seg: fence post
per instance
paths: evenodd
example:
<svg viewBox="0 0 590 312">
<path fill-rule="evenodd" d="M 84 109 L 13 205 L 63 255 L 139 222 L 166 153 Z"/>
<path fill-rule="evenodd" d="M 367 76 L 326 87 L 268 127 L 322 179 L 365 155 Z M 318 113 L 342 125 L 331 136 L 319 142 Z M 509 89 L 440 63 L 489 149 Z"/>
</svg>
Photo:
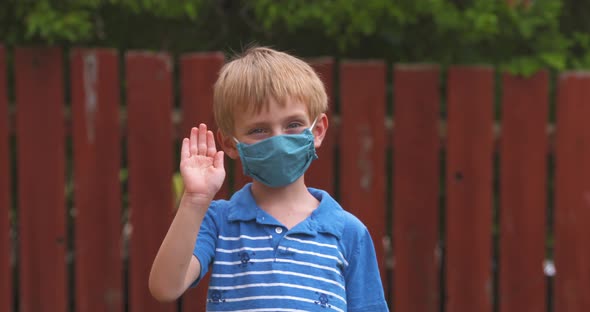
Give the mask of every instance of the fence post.
<svg viewBox="0 0 590 312">
<path fill-rule="evenodd" d="M 155 54 L 144 52 L 127 52 L 126 57 L 128 135 L 129 201 L 131 233 L 130 242 L 129 275 L 129 306 L 131 312 L 172 311 L 176 309 L 175 304 L 158 304 L 148 291 L 148 279 L 152 263 L 171 222 L 173 213 L 172 181 L 173 159 L 172 141 L 173 137 L 172 112 L 172 59 L 167 53 Z"/>
<path fill-rule="evenodd" d="M 580 312 L 590 310 L 590 266 L 590 250 L 587 243 L 590 238 L 590 126 L 588 120 L 590 113 L 590 73 L 581 73 L 571 72 L 560 75 L 558 88 L 555 179 L 555 263 L 556 267 L 554 311 Z"/>
<path fill-rule="evenodd" d="M 449 68 L 448 79 L 448 99 L 446 179 L 447 198 L 446 203 L 446 289 L 447 297 L 446 310 L 456 312 L 468 312 L 472 311 L 491 312 L 493 285 L 491 270 L 492 244 L 492 169 L 493 137 L 493 72 L 491 68 L 461 67 Z"/>
<path fill-rule="evenodd" d="M 546 284 L 542 266 L 545 258 L 546 222 L 546 197 L 548 142 L 547 135 L 549 83 L 547 72 L 540 72 L 530 78 L 517 77 L 507 74 L 503 74 L 502 111 L 502 130 L 500 146 L 500 224 L 499 259 L 499 311 L 504 312 L 531 311 L 546 311 Z"/>
<path fill-rule="evenodd" d="M 183 55 L 180 61 L 180 75 L 181 79 L 180 84 L 181 104 L 182 108 L 180 133 L 176 136 L 179 140 L 188 136 L 192 127 L 197 127 L 201 123 L 205 123 L 210 131 L 211 129 L 215 136 L 217 149 L 220 151 L 221 147 L 217 139 L 217 126 L 214 119 L 213 110 L 213 87 L 219 71 L 224 63 L 224 55 L 220 52 L 212 53 L 195 53 Z M 228 184 L 228 178 L 227 174 L 224 184 L 216 197 L 225 199 L 229 195 Z"/>
<path fill-rule="evenodd" d="M 441 264 L 441 252 L 439 244 L 440 138 L 439 129 L 440 94 L 439 89 L 439 70 L 437 66 L 418 65 L 414 66 L 402 65 L 394 67 L 394 114 L 393 153 L 393 225 L 394 275 L 391 297 L 394 311 L 432 312 L 440 310 L 439 272 Z"/>
<path fill-rule="evenodd" d="M 191 127 L 198 127 L 199 123 L 206 123 L 209 129 L 216 133 L 217 127 L 214 120 L 213 111 L 213 86 L 217 78 L 217 74 L 223 65 L 224 61 L 224 54 L 217 52 L 215 53 L 200 53 L 190 54 L 182 56 L 180 64 L 181 83 L 182 115 L 182 123 L 179 138 L 188 137 Z M 194 289 L 190 289 L 183 295 L 182 304 L 183 311 L 188 312 L 206 312 L 207 293 L 210 273 L 206 278 L 199 283 Z M 229 193 L 228 187 L 229 171 L 226 169 L 226 178 L 222 188 L 218 193 L 216 198 L 226 199 Z M 218 150 L 221 148 L 218 141 L 216 140 Z M 226 168 L 228 163 L 226 158 Z"/>
<path fill-rule="evenodd" d="M 385 64 L 381 62 L 355 62 L 347 61 L 342 64 L 341 71 L 341 125 L 339 133 L 339 142 L 341 150 L 340 173 L 343 178 L 340 182 L 340 193 L 342 207 L 357 216 L 368 228 L 372 236 L 377 254 L 382 280 L 386 282 L 384 249 L 383 244 L 386 229 L 385 158 L 385 145 L 386 71 Z M 384 293 L 389 293 L 387 288 Z"/>
<path fill-rule="evenodd" d="M 17 109 L 16 121 L 18 178 L 18 208 L 19 262 L 20 312 L 67 311 L 67 293 L 65 251 L 66 247 L 65 174 L 64 105 L 63 65 L 61 48 L 23 48 L 17 47 L 15 51 L 15 78 Z"/>
<path fill-rule="evenodd" d="M 5 173 L 0 175 L 0 273 L 3 277 L 0 281 L 0 310 L 5 311 L 11 311 L 13 299 L 13 279 L 11 262 L 12 250 L 10 235 L 11 225 L 10 217 L 12 204 L 11 201 L 11 187 L 10 189 L 11 177 L 10 156 L 9 149 L 10 143 L 8 102 L 6 73 L 6 58 L 4 46 L 0 45 L 0 171 Z"/>
<path fill-rule="evenodd" d="M 121 204 L 121 184 L 119 179 L 121 158 L 121 136 L 120 132 L 118 58 L 116 51 L 104 49 L 73 49 L 71 58 L 72 129 L 75 195 L 75 277 L 76 311 L 122 311 L 123 306 L 122 271 Z"/>
</svg>

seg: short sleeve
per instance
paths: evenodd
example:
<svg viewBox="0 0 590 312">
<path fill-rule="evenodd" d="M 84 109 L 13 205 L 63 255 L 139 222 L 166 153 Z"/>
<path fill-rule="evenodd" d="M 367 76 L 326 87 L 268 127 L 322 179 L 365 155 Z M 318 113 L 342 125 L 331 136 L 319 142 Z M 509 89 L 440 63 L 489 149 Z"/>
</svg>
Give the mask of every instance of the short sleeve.
<svg viewBox="0 0 590 312">
<path fill-rule="evenodd" d="M 193 255 L 198 259 L 201 265 L 201 271 L 198 278 L 191 286 L 192 287 L 196 286 L 201 279 L 206 275 L 213 260 L 215 252 L 217 235 L 217 227 L 215 222 L 216 208 L 215 202 L 212 202 L 202 222 L 193 251 Z"/>
<path fill-rule="evenodd" d="M 351 254 L 348 260 L 349 264 L 345 271 L 348 312 L 373 311 L 371 312 L 389 311 L 385 300 L 383 287 L 377 262 L 375 249 L 370 235 L 366 227 L 361 230 L 357 231 L 355 237 L 348 235 L 346 238 L 350 240 Z"/>
</svg>

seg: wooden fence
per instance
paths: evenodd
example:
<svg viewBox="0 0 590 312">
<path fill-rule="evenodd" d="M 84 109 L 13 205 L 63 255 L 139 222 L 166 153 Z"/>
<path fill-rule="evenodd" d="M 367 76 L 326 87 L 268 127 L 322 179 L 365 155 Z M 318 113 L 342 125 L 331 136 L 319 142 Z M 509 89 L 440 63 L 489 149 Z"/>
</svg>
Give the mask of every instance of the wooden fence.
<svg viewBox="0 0 590 312">
<path fill-rule="evenodd" d="M 590 74 L 575 72 L 560 73 L 554 82 L 549 72 L 540 72 L 529 78 L 498 74 L 490 67 L 453 66 L 445 70 L 435 65 L 390 65 L 380 61 L 341 61 L 326 58 L 311 61 L 324 80 L 332 101 L 328 136 L 307 176 L 308 185 L 326 189 L 368 226 L 374 238 L 386 292 L 393 311 L 432 312 L 590 311 L 590 295 L 590 158 Z M 0 311 L 42 312 L 47 311 L 204 311 L 205 285 L 189 290 L 179 303 L 159 304 L 149 296 L 147 281 L 152 260 L 172 218 L 175 204 L 170 180 L 178 165 L 178 138 L 201 121 L 212 125 L 212 85 L 225 57 L 220 53 L 185 54 L 176 60 L 166 53 L 128 52 L 121 58 L 115 49 L 71 49 L 66 56 L 61 48 L 0 47 Z M 219 197 L 226 197 L 247 181 L 236 164 L 229 163 L 229 177 Z M 544 260 L 555 259 L 556 277 L 544 275 Z"/>
</svg>

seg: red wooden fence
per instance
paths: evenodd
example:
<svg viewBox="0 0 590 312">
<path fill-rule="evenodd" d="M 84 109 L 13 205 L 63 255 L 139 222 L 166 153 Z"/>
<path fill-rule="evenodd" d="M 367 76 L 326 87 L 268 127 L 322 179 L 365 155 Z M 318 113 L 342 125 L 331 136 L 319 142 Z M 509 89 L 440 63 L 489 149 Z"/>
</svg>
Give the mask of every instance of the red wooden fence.
<svg viewBox="0 0 590 312">
<path fill-rule="evenodd" d="M 439 273 L 442 261 L 442 252 L 439 243 L 439 220 L 440 156 L 439 121 L 440 117 L 439 70 L 436 66 L 408 66 L 395 66 L 394 75 L 394 101 L 395 133 L 393 137 L 393 188 L 391 192 L 395 194 L 393 204 L 393 245 L 395 261 L 395 273 L 391 295 L 394 299 L 392 303 L 393 311 L 439 311 L 441 298 Z"/>
<path fill-rule="evenodd" d="M 118 58 L 115 50 L 93 50 L 75 49 L 71 55 L 72 129 L 75 195 L 75 266 L 76 311 L 123 311 L 123 289 L 121 252 L 123 245 L 121 230 L 121 217 L 122 207 L 119 177 L 121 150 L 119 118 L 119 97 Z"/>
<path fill-rule="evenodd" d="M 68 292 L 66 280 L 66 216 L 64 186 L 65 178 L 65 149 L 63 105 L 64 101 L 64 75 L 61 49 L 56 48 L 16 48 L 14 51 L 16 111 L 16 120 L 17 154 L 18 206 L 19 264 L 18 278 L 19 284 L 20 311 L 26 312 L 55 310 L 64 312 L 67 308 Z"/>
<path fill-rule="evenodd" d="M 469 311 L 492 312 L 492 284 L 491 260 L 492 242 L 491 238 L 492 228 L 492 181 L 493 117 L 493 72 L 490 68 L 466 67 L 454 67 L 449 70 L 447 104 L 448 110 L 446 158 L 446 178 L 447 194 L 445 206 L 446 220 L 445 228 L 446 252 L 446 269 L 447 304 L 449 311 L 465 312 Z"/>
<path fill-rule="evenodd" d="M 339 170 L 341 191 L 340 196 L 340 203 L 348 210 L 363 220 L 372 236 L 377 253 L 383 280 L 385 280 L 385 271 L 382 240 L 385 236 L 386 225 L 385 160 L 385 126 L 383 121 L 386 107 L 385 94 L 385 64 L 381 62 L 370 63 L 348 62 L 341 66 L 341 104 L 340 113 L 342 125 L 339 130 L 339 140 L 341 163 Z"/>
<path fill-rule="evenodd" d="M 547 290 L 546 280 L 542 273 L 542 265 L 545 258 L 546 209 L 547 177 L 547 157 L 548 141 L 546 132 L 548 119 L 548 72 L 541 72 L 528 79 L 524 79 L 507 75 L 503 75 L 502 122 L 502 137 L 500 149 L 500 200 L 499 301 L 500 311 L 512 312 L 523 311 L 547 311 L 546 302 L 539 299 L 545 297 Z"/>
<path fill-rule="evenodd" d="M 213 102 L 213 95 L 212 90 L 217 74 L 223 65 L 225 56 L 221 53 L 212 53 L 210 54 L 194 54 L 183 56 L 181 60 L 181 91 L 182 119 L 181 128 L 179 136 L 182 137 L 188 136 L 190 129 L 199 123 L 204 121 L 213 131 L 217 130 L 214 122 L 213 115 L 212 105 L 206 105 Z M 204 310 L 203 305 L 207 297 L 207 291 L 208 275 L 197 287 L 188 290 L 183 296 L 182 312 L 200 311 Z M 217 193 L 217 198 L 227 198 L 229 194 L 227 178 L 222 189 Z"/>
<path fill-rule="evenodd" d="M 494 70 L 486 67 L 453 66 L 444 72 L 436 65 L 395 65 L 389 78 L 388 64 L 380 61 L 341 61 L 325 58 L 310 61 L 325 82 L 330 98 L 330 131 L 306 177 L 309 185 L 327 190 L 367 225 L 374 239 L 385 288 L 392 311 L 448 311 L 588 311 L 590 307 L 590 253 L 584 245 L 590 236 L 590 127 L 590 75 L 583 73 L 561 73 L 557 86 L 555 138 L 549 136 L 550 75 L 543 71 L 529 78 L 501 75 L 501 97 L 496 99 Z M 127 52 L 121 64 L 117 52 L 109 49 L 73 49 L 67 59 L 60 48 L 0 48 L 0 311 L 178 311 L 178 303 L 159 304 L 149 296 L 147 283 L 151 262 L 175 212 L 171 179 L 178 166 L 178 142 L 195 125 L 203 121 L 212 126 L 212 86 L 225 59 L 222 53 L 187 54 L 178 58 L 179 80 L 175 89 L 174 59 L 166 53 Z M 207 284 L 203 283 L 182 296 L 181 311 L 204 311 Z M 227 162 L 230 175 L 218 197 L 225 198 L 246 182 L 239 163 Z M 71 157 L 73 168 L 73 207 L 66 199 L 67 166 Z M 542 269 L 545 258 L 554 256 L 557 274 L 550 284 Z M 555 232 L 554 255 L 547 253 L 551 233 Z M 9 54 L 13 56 L 14 76 L 7 76 Z M 494 121 L 495 100 L 501 104 L 500 121 Z M 64 60 L 69 62 L 69 76 L 64 70 Z M 119 177 L 127 167 L 129 179 Z M 555 155 L 555 167 L 548 160 Z M 554 224 L 546 222 L 554 214 Z M 14 90 L 7 88 L 13 80 Z M 67 147 L 71 139 L 71 156 Z"/>
<path fill-rule="evenodd" d="M 10 261 L 11 251 L 10 236 L 10 222 L 9 218 L 11 203 L 11 194 L 9 156 L 9 135 L 7 95 L 6 64 L 5 49 L 0 46 L 0 172 L 4 173 L 0 175 L 0 273 L 3 277 L 0 281 L 0 310 L 5 311 L 9 311 L 12 304 L 12 275 Z"/>
<path fill-rule="evenodd" d="M 130 222 L 131 228 L 129 256 L 129 299 L 130 311 L 174 311 L 173 304 L 158 304 L 150 295 L 147 286 L 151 263 L 172 220 L 173 208 L 173 201 L 171 189 L 171 178 L 173 171 L 172 121 L 171 116 L 173 96 L 172 73 L 173 64 L 169 55 L 138 52 L 131 52 L 126 55 L 128 141 L 129 195 Z"/>
<path fill-rule="evenodd" d="M 558 271 L 555 281 L 555 311 L 588 311 L 590 304 L 590 297 L 587 293 L 590 289 L 590 269 L 587 265 L 590 261 L 590 251 L 587 247 L 587 243 L 590 236 L 590 227 L 587 222 L 590 218 L 590 124 L 587 119 L 590 114 L 590 75 L 586 73 L 570 73 L 562 76 L 559 82 L 557 114 L 556 161 L 555 184 L 555 263 Z"/>
</svg>

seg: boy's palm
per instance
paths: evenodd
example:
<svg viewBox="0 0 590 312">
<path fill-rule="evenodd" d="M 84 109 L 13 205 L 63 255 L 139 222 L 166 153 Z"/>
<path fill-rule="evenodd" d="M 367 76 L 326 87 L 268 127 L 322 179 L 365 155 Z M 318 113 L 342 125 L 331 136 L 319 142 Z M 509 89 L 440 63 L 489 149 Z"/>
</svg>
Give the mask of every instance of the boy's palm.
<svg viewBox="0 0 590 312">
<path fill-rule="evenodd" d="M 206 125 L 202 124 L 197 128 L 191 128 L 190 138 L 185 138 L 182 143 L 180 169 L 185 189 L 185 193 L 197 196 L 202 196 L 206 198 L 212 199 L 222 186 L 225 177 L 225 173 L 223 161 L 223 152 L 216 149 L 213 133 L 207 130 Z"/>
</svg>

